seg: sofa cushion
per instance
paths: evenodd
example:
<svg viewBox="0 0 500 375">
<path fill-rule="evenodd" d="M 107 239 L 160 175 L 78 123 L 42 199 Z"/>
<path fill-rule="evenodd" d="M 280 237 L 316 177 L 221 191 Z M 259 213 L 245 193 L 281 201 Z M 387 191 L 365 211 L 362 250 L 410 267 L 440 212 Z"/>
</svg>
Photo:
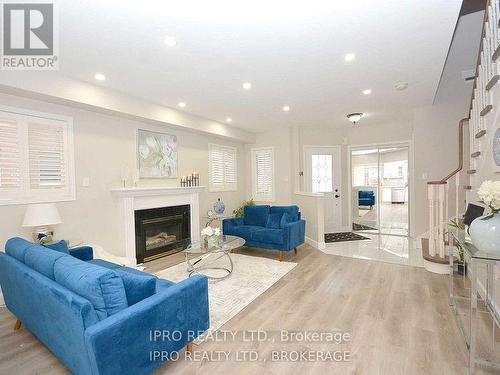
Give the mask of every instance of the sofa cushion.
<svg viewBox="0 0 500 375">
<path fill-rule="evenodd" d="M 157 278 L 156 281 L 156 293 L 161 292 L 176 284 L 173 282 L 168 280 Z"/>
<path fill-rule="evenodd" d="M 269 214 L 267 222 L 266 227 L 272 229 L 280 229 L 280 225 L 281 219 L 283 215 L 279 213 L 271 213 L 273 214 Z"/>
<path fill-rule="evenodd" d="M 284 243 L 284 231 L 280 229 L 267 229 L 263 229 L 257 230 L 252 233 L 252 240 L 263 243 L 277 244 L 280 245 Z"/>
<path fill-rule="evenodd" d="M 235 226 L 231 228 L 229 233 L 224 233 L 226 234 L 233 235 L 244 238 L 246 241 L 250 240 L 253 232 L 257 230 L 263 229 L 263 227 L 259 226 L 243 225 L 241 226 Z"/>
<path fill-rule="evenodd" d="M 46 248 L 42 246 L 32 246 L 26 250 L 25 257 L 25 264 L 29 267 L 33 269 L 47 277 L 54 280 L 54 267 L 55 263 L 58 259 L 67 255 L 63 253 Z"/>
<path fill-rule="evenodd" d="M 112 270 L 87 262 L 82 261 L 70 256 L 57 259 L 54 266 L 54 276 L 56 282 L 77 294 L 89 300 L 93 305 L 100 320 L 119 312 L 127 307 L 127 299 L 123 282 L 120 276 Z"/>
<path fill-rule="evenodd" d="M 36 247 L 40 248 L 41 246 L 28 241 L 19 237 L 15 237 L 10 239 L 6 242 L 5 249 L 6 253 L 21 262 L 25 264 L 25 253 L 27 249 L 32 247 Z"/>
<path fill-rule="evenodd" d="M 282 217 L 280 221 L 280 227 L 282 230 L 285 226 L 287 224 L 295 221 L 291 215 L 286 212 L 282 215 Z"/>
<path fill-rule="evenodd" d="M 372 191 L 366 191 L 360 190 L 358 193 L 358 197 L 361 198 L 370 198 L 374 197 L 374 192 Z"/>
<path fill-rule="evenodd" d="M 270 209 L 270 205 L 256 205 L 252 206 L 244 206 L 244 224 L 247 225 L 257 226 L 264 227 L 266 226 L 269 213 Z"/>
<path fill-rule="evenodd" d="M 69 251 L 68 246 L 66 241 L 63 240 L 59 241 L 60 242 L 49 244 L 44 244 L 43 246 L 50 249 L 57 251 L 62 253 L 69 254 Z"/>
<path fill-rule="evenodd" d="M 155 294 L 157 282 L 157 277 L 135 269 L 123 266 L 101 259 L 95 259 L 88 262 L 106 268 L 111 269 L 121 277 L 124 285 L 128 304 L 130 306 L 138 302 Z"/>
<path fill-rule="evenodd" d="M 291 220 L 292 222 L 300 220 L 299 219 L 299 207 L 295 205 L 292 205 L 288 206 L 271 206 L 270 209 L 270 214 L 277 213 L 282 215 L 287 212 L 289 216 L 290 214 Z"/>
</svg>

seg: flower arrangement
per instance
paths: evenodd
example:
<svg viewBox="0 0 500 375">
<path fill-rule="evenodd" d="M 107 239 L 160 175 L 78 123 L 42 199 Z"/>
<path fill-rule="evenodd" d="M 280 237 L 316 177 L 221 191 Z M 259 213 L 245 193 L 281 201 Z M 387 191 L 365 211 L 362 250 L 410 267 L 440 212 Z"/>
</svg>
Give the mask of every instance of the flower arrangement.
<svg viewBox="0 0 500 375">
<path fill-rule="evenodd" d="M 209 249 L 212 249 L 217 247 L 219 242 L 219 238 L 221 234 L 220 228 L 213 228 L 210 226 L 206 226 L 208 227 L 203 228 L 201 232 L 201 234 L 203 238 L 205 247 Z"/>
<path fill-rule="evenodd" d="M 488 206 L 493 214 L 499 213 L 500 209 L 500 181 L 492 181 L 488 180 L 483 182 L 479 189 L 477 193 L 482 203 Z"/>
</svg>

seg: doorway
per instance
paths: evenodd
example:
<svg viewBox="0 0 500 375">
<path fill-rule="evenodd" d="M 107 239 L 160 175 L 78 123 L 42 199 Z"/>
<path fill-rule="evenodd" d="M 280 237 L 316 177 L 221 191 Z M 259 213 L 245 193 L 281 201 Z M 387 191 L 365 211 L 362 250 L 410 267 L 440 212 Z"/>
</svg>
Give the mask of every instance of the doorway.
<svg viewBox="0 0 500 375">
<path fill-rule="evenodd" d="M 342 207 L 341 180 L 342 176 L 341 165 L 341 153 L 340 146 L 304 146 L 304 154 L 305 174 L 304 176 L 305 180 L 304 187 L 307 192 L 319 193 L 323 193 L 325 197 L 325 232 L 333 232 L 340 231 L 342 227 Z"/>
<path fill-rule="evenodd" d="M 401 236 L 409 236 L 410 210 L 410 184 L 409 145 L 384 145 L 380 146 L 356 147 L 350 149 L 351 193 L 351 204 L 350 214 L 353 231 Z"/>
</svg>

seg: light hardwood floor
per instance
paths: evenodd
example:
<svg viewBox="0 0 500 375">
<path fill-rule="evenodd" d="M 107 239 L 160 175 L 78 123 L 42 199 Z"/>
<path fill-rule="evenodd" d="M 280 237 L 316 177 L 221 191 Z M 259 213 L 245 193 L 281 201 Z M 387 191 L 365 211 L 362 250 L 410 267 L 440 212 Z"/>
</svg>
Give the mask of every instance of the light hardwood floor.
<svg viewBox="0 0 500 375">
<path fill-rule="evenodd" d="M 236 342 L 205 342 L 193 348 L 198 354 L 231 351 L 230 361 L 207 361 L 199 362 L 184 360 L 182 351 L 180 360 L 164 364 L 154 373 L 159 374 L 387 374 L 466 374 L 466 349 L 448 305 L 446 277 L 432 274 L 420 268 L 328 255 L 307 246 L 301 246 L 297 256 L 290 254 L 285 260 L 298 262 L 298 266 L 221 328 L 233 331 L 264 330 L 274 332 L 281 330 L 336 331 L 350 332 L 352 336 L 350 343 L 340 346 L 329 343 L 284 343 L 268 341 Z M 51 353 L 25 329 L 13 332 L 15 318 L 4 308 L 0 308 L 0 374 L 59 374 L 68 372 Z M 253 362 L 237 362 L 235 353 L 244 350 L 258 350 L 261 359 L 269 359 L 273 350 L 295 350 L 334 351 L 339 349 L 352 351 L 352 361 L 342 363 L 322 362 L 274 362 L 269 360 Z M 182 260 L 181 255 L 150 262 L 146 270 L 152 272 L 163 268 L 168 264 Z M 274 252 L 241 248 L 240 253 L 257 256 L 275 257 Z M 478 374 L 494 373 L 479 370 Z"/>
</svg>

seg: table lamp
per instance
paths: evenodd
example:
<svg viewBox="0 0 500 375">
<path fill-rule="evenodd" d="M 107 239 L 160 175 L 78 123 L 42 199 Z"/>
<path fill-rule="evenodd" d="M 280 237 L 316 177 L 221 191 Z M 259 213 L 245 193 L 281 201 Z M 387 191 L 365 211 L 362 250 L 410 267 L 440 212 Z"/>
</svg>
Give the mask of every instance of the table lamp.
<svg viewBox="0 0 500 375">
<path fill-rule="evenodd" d="M 42 244 L 53 241 L 54 231 L 51 227 L 51 225 L 61 224 L 61 219 L 58 210 L 55 204 L 51 203 L 43 203 L 39 204 L 32 204 L 27 206 L 22 226 L 25 227 L 34 227 L 32 234 L 34 242 Z"/>
</svg>

